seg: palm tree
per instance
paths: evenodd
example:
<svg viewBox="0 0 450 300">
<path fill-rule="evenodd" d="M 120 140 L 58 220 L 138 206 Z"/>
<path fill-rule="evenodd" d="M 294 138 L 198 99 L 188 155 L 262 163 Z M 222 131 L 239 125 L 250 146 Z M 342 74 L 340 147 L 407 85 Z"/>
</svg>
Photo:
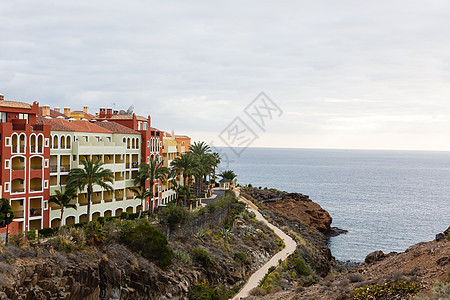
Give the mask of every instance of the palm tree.
<svg viewBox="0 0 450 300">
<path fill-rule="evenodd" d="M 139 165 L 139 169 L 134 179 L 134 184 L 136 185 L 141 184 L 145 186 L 143 183 L 148 179 L 150 183 L 150 194 L 151 192 L 153 197 L 154 180 L 165 182 L 167 177 L 169 173 L 169 169 L 163 166 L 163 161 L 159 162 L 155 160 L 151 159 L 150 164 L 142 163 Z"/>
<path fill-rule="evenodd" d="M 77 208 L 76 204 L 70 202 L 77 197 L 76 190 L 76 188 L 66 188 L 64 192 L 62 192 L 62 188 L 60 186 L 60 189 L 55 191 L 56 195 L 52 196 L 49 200 L 50 203 L 54 203 L 59 206 L 60 206 L 61 210 L 60 222 L 59 229 L 62 227 L 64 210 L 66 208 L 70 208 L 77 209 Z"/>
<path fill-rule="evenodd" d="M 211 152 L 210 146 L 206 144 L 206 143 L 202 141 L 203 142 L 194 142 L 189 148 L 190 152 L 195 155 L 201 155 L 206 154 Z"/>
<path fill-rule="evenodd" d="M 213 170 L 213 175 L 214 183 L 215 185 L 216 177 L 216 167 L 220 164 L 221 160 L 220 154 L 217 152 L 213 152 L 212 154 Z"/>
<path fill-rule="evenodd" d="M 186 179 L 188 180 L 188 184 L 189 186 L 189 181 L 191 173 L 192 173 L 195 166 L 195 163 L 193 155 L 189 153 L 186 153 L 181 155 L 173 160 L 172 161 L 170 166 L 171 168 L 172 169 L 176 171 L 176 173 L 182 175 L 183 179 L 183 185 L 187 184 L 186 183 Z"/>
<path fill-rule="evenodd" d="M 135 198 L 137 198 L 141 200 L 141 210 L 139 213 L 138 219 L 142 218 L 141 217 L 142 212 L 143 208 L 143 202 L 147 197 L 151 197 L 153 196 L 152 192 L 149 191 L 144 188 L 146 187 L 141 187 L 143 188 L 130 188 L 131 191 L 134 192 L 135 196 Z"/>
<path fill-rule="evenodd" d="M 103 164 L 100 160 L 94 161 L 91 159 L 84 160 L 84 158 L 81 162 L 85 168 L 74 168 L 70 170 L 67 184 L 68 188 L 72 187 L 81 191 L 87 188 L 87 198 L 88 202 L 87 207 L 87 222 L 90 223 L 90 211 L 91 201 L 93 190 L 94 185 L 98 185 L 105 190 L 110 191 L 114 191 L 111 185 L 107 184 L 107 182 L 113 183 L 113 172 L 109 169 L 103 168 Z"/>
<path fill-rule="evenodd" d="M 218 175 L 225 179 L 229 179 L 227 180 L 232 181 L 238 176 L 231 170 L 226 170 L 222 172 Z"/>
</svg>

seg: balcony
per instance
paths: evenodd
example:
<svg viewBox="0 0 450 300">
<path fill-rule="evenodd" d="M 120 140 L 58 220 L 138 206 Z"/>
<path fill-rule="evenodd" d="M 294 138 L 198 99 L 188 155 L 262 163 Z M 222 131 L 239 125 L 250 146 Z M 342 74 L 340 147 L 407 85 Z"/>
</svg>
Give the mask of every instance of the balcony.
<svg viewBox="0 0 450 300">
<path fill-rule="evenodd" d="M 12 180 L 11 185 L 11 193 L 24 193 L 25 191 L 24 180 L 20 178 L 19 178 Z"/>
<path fill-rule="evenodd" d="M 43 125 L 41 124 L 36 124 L 32 126 L 32 130 L 35 131 L 43 131 Z"/>
<path fill-rule="evenodd" d="M 13 211 L 14 213 L 14 218 L 12 219 L 20 219 L 24 218 L 24 213 L 23 209 L 21 210 Z"/>
<path fill-rule="evenodd" d="M 33 217 L 42 216 L 42 208 L 31 208 L 30 211 L 30 217 Z"/>
<path fill-rule="evenodd" d="M 43 191 L 43 187 L 42 180 L 41 178 L 32 178 L 30 182 L 30 192 L 38 192 Z"/>
<path fill-rule="evenodd" d="M 58 168 L 60 172 L 69 172 L 70 170 L 70 165 L 62 165 L 58 167 L 57 165 L 50 165 L 50 171 L 51 173 L 55 173 L 58 172 Z"/>
<path fill-rule="evenodd" d="M 25 130 L 26 128 L 26 124 L 24 123 L 13 123 L 12 126 L 13 130 Z"/>
</svg>

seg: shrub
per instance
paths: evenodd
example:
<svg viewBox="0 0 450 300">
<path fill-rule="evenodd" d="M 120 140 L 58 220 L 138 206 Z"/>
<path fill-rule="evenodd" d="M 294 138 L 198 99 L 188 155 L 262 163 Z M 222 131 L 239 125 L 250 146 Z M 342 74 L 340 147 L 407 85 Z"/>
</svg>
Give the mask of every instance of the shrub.
<svg viewBox="0 0 450 300">
<path fill-rule="evenodd" d="M 178 249 L 174 251 L 174 257 L 182 262 L 186 265 L 191 265 L 192 263 L 192 261 L 190 255 L 188 253 L 184 252 L 181 250 Z"/>
<path fill-rule="evenodd" d="M 297 274 L 302 275 L 309 275 L 309 271 L 303 259 L 298 256 L 294 258 L 294 267 L 297 273 Z"/>
<path fill-rule="evenodd" d="M 211 287 L 206 280 L 203 282 L 195 285 L 189 290 L 188 295 L 188 299 L 193 300 L 223 300 L 230 299 L 232 295 L 231 294 L 231 293 L 222 288 L 216 287 Z"/>
<path fill-rule="evenodd" d="M 251 290 L 250 290 L 249 294 L 252 296 L 263 296 L 267 295 L 267 291 L 264 288 L 260 287 L 256 287 Z"/>
<path fill-rule="evenodd" d="M 58 230 L 58 228 L 56 227 L 54 228 L 46 228 L 38 230 L 38 232 L 39 236 L 46 237 L 50 237 L 54 235 Z"/>
<path fill-rule="evenodd" d="M 436 283 L 428 297 L 423 295 L 418 295 L 412 298 L 415 300 L 435 300 L 446 299 L 450 299 L 450 281 L 443 283 L 440 282 Z"/>
<path fill-rule="evenodd" d="M 358 300 L 375 299 L 379 299 L 386 298 L 390 296 L 401 295 L 415 294 L 421 289 L 421 285 L 419 282 L 397 281 L 396 282 L 381 284 L 369 285 L 365 285 L 361 287 L 357 288 L 352 291 L 352 295 L 353 299 Z"/>
<path fill-rule="evenodd" d="M 105 222 L 105 217 L 99 216 L 101 217 L 98 217 L 96 221 L 103 225 Z"/>
<path fill-rule="evenodd" d="M 28 240 L 35 240 L 36 238 L 36 231 L 32 230 L 33 231 L 27 231 L 26 234 L 25 234 Z"/>
<path fill-rule="evenodd" d="M 168 225 L 170 230 L 171 231 L 175 230 L 179 224 L 181 224 L 185 223 L 189 216 L 189 213 L 186 208 L 169 204 L 168 206 L 162 209 L 161 210 L 158 214 L 161 221 L 163 223 Z"/>
<path fill-rule="evenodd" d="M 239 260 L 243 263 L 247 263 L 247 255 L 243 252 L 236 252 L 235 254 L 234 252 L 234 257 Z"/>
<path fill-rule="evenodd" d="M 140 213 L 132 213 L 128 215 L 128 219 L 130 220 L 134 220 L 138 218 L 139 214 Z"/>
<path fill-rule="evenodd" d="M 120 242 L 127 246 L 131 250 L 141 254 L 144 257 L 156 263 L 163 268 L 167 268 L 172 264 L 173 252 L 168 245 L 166 236 L 150 224 L 146 219 L 140 221 L 137 225 L 124 228 L 120 236 Z"/>
<path fill-rule="evenodd" d="M 99 222 L 95 221 L 91 221 L 93 222 L 88 223 L 86 227 L 86 234 L 89 244 L 97 247 L 102 246 L 106 236 L 102 226 Z"/>
<path fill-rule="evenodd" d="M 127 212 L 122 212 L 120 216 L 120 217 L 122 220 L 127 219 L 128 219 L 129 215 Z"/>
<path fill-rule="evenodd" d="M 204 249 L 200 247 L 194 247 L 192 251 L 192 255 L 193 259 L 199 263 L 204 267 L 206 268 L 210 268 L 214 266 L 216 262 L 213 260 L 207 250 Z"/>
</svg>

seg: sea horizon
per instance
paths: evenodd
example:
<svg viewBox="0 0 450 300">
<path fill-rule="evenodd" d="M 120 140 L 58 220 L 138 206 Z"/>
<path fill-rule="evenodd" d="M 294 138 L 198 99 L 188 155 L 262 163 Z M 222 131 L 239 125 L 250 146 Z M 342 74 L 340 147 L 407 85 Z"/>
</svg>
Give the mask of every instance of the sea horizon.
<svg viewBox="0 0 450 300">
<path fill-rule="evenodd" d="M 350 232 L 330 239 L 329 246 L 334 256 L 340 260 L 363 261 L 366 255 L 373 251 L 380 250 L 386 252 L 403 251 L 415 243 L 432 240 L 436 234 L 446 229 L 450 224 L 450 213 L 447 205 L 450 189 L 446 184 L 450 179 L 450 151 L 418 150 L 343 149 L 289 148 L 250 147 L 243 151 L 241 157 L 230 155 L 229 169 L 234 170 L 237 175 L 237 182 L 242 185 L 251 184 L 255 187 L 270 188 L 309 195 L 311 200 L 319 204 L 330 213 L 333 219 L 332 225 Z"/>
</svg>

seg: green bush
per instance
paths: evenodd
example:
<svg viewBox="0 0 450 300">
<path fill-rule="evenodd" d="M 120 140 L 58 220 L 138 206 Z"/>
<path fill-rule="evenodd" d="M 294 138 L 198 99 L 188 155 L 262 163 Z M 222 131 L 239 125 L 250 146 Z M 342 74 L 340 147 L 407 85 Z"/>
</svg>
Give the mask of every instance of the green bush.
<svg viewBox="0 0 450 300">
<path fill-rule="evenodd" d="M 242 252 L 237 252 L 235 253 L 234 254 L 235 258 L 239 259 L 242 263 L 247 263 L 247 257 L 246 253 Z"/>
<path fill-rule="evenodd" d="M 305 276 L 309 275 L 309 271 L 306 265 L 306 264 L 303 259 L 298 256 L 294 258 L 294 267 L 297 273 L 297 274 L 301 275 L 305 275 Z"/>
<path fill-rule="evenodd" d="M 130 220 L 134 220 L 138 218 L 139 214 L 140 213 L 132 213 L 128 215 L 128 219 Z"/>
<path fill-rule="evenodd" d="M 232 294 L 232 293 L 222 288 L 214 287 L 210 286 L 205 280 L 204 282 L 196 284 L 197 285 L 192 286 L 188 293 L 188 299 L 193 300 L 226 300 L 231 298 Z"/>
<path fill-rule="evenodd" d="M 90 245 L 98 247 L 103 245 L 103 243 L 106 237 L 105 232 L 103 229 L 102 225 L 97 221 L 92 221 L 86 225 L 86 233 L 87 239 Z"/>
<path fill-rule="evenodd" d="M 192 255 L 193 259 L 199 263 L 204 267 L 206 268 L 210 268 L 214 266 L 216 263 L 211 257 L 208 252 L 208 251 L 200 247 L 194 247 L 192 251 Z"/>
<path fill-rule="evenodd" d="M 96 221 L 103 225 L 105 222 L 105 217 L 100 217 L 102 216 L 98 217 Z"/>
<path fill-rule="evenodd" d="M 168 242 L 166 236 L 150 224 L 147 220 L 144 219 L 132 224 L 136 226 L 128 226 L 122 229 L 120 237 L 120 242 L 127 246 L 130 249 L 135 252 L 139 253 L 144 257 L 154 262 L 163 268 L 167 268 L 172 265 L 173 252 L 168 245 Z"/>
<path fill-rule="evenodd" d="M 190 255 L 188 253 L 184 252 L 181 250 L 178 249 L 174 251 L 174 257 L 182 262 L 186 265 L 191 265 L 192 263 L 192 261 Z"/>
<path fill-rule="evenodd" d="M 45 237 L 49 237 L 53 236 L 57 231 L 58 233 L 58 228 L 56 227 L 54 228 L 46 228 L 38 230 L 39 237 L 40 236 Z"/>
<path fill-rule="evenodd" d="M 122 212 L 120 216 L 120 218 L 124 220 L 124 219 L 128 219 L 129 218 L 129 214 L 126 212 Z"/>
<path fill-rule="evenodd" d="M 36 231 L 32 230 L 33 231 L 27 231 L 26 234 L 25 234 L 28 240 L 35 240 L 36 238 Z"/>
<path fill-rule="evenodd" d="M 172 231 L 176 229 L 179 224 L 182 224 L 186 222 L 189 217 L 189 213 L 186 208 L 169 204 L 168 206 L 160 210 L 158 214 L 160 219 L 163 224 L 167 224 L 169 227 L 170 231 Z"/>
<path fill-rule="evenodd" d="M 370 285 L 365 285 L 356 289 L 352 291 L 352 299 L 356 300 L 379 299 L 384 299 L 391 296 L 402 295 L 412 295 L 417 293 L 421 288 L 421 282 L 395 281 L 396 282 L 382 284 Z"/>
</svg>

